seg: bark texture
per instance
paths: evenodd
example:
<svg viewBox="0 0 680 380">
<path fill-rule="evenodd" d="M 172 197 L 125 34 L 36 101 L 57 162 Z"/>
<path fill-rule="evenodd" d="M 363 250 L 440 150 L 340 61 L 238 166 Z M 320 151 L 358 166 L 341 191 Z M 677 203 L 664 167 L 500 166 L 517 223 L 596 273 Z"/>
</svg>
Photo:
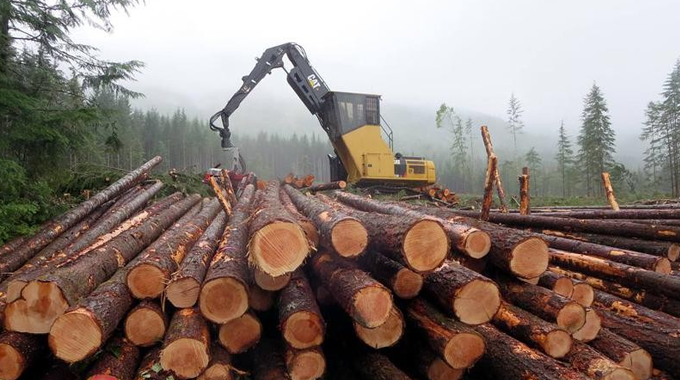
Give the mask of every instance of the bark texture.
<svg viewBox="0 0 680 380">
<path fill-rule="evenodd" d="M 89 380 L 107 379 L 124 380 L 134 380 L 137 367 L 140 361 L 140 351 L 135 345 L 123 338 L 114 338 L 107 343 L 107 347 L 90 368 L 85 376 Z"/>
<path fill-rule="evenodd" d="M 344 190 L 348 184 L 344 181 L 333 181 L 335 182 L 331 182 L 314 185 L 310 186 L 307 190 L 311 192 L 313 194 L 320 191 L 337 190 Z"/>
<path fill-rule="evenodd" d="M 317 303 L 313 292 L 306 277 L 301 269 L 297 269 L 293 274 L 287 286 L 282 289 L 280 293 L 278 303 L 279 325 L 284 339 L 291 346 L 296 349 L 304 349 L 323 344 L 325 332 L 325 325 L 323 317 Z"/>
<path fill-rule="evenodd" d="M 368 352 L 362 355 L 358 355 L 353 362 L 355 370 L 366 379 L 381 380 L 411 380 L 413 379 L 396 366 L 385 356 L 377 352 Z"/>
<path fill-rule="evenodd" d="M 634 374 L 629 370 L 615 363 L 588 345 L 579 341 L 575 341 L 571 351 L 565 356 L 564 361 L 569 363 L 571 367 L 597 380 L 613 379 L 630 380 L 635 380 Z"/>
<path fill-rule="evenodd" d="M 652 376 L 653 369 L 651 356 L 646 351 L 636 344 L 614 333 L 607 329 L 602 329 L 597 338 L 587 343 L 616 363 L 633 371 L 637 379 L 647 379 Z"/>
<path fill-rule="evenodd" d="M 508 209 L 505 197 L 505 192 L 502 183 L 501 177 L 498 170 L 497 164 L 493 173 L 494 182 L 496 186 L 499 199 L 501 204 L 500 208 L 502 212 L 507 213 Z M 481 126 L 481 132 L 482 138 L 485 146 L 486 152 L 488 157 L 496 157 L 493 148 L 489 132 L 487 126 Z"/>
<path fill-rule="evenodd" d="M 19 378 L 25 370 L 31 366 L 40 357 L 44 350 L 44 342 L 39 336 L 35 335 L 11 332 L 5 332 L 0 333 L 0 379 L 7 380 L 14 380 Z"/>
<path fill-rule="evenodd" d="M 420 293 L 423 283 L 423 276 L 407 268 L 403 265 L 387 257 L 376 251 L 370 251 L 361 257 L 359 261 L 362 267 L 368 270 L 373 277 L 392 290 L 397 297 L 404 299 L 410 299 L 415 297 Z"/>
</svg>

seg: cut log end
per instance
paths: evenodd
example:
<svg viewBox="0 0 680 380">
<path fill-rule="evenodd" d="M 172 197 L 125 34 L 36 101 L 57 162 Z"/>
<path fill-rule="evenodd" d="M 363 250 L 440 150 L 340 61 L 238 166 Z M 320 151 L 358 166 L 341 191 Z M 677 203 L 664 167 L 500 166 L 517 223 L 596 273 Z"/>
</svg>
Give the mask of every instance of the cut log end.
<svg viewBox="0 0 680 380">
<path fill-rule="evenodd" d="M 5 328 L 10 331 L 38 334 L 44 334 L 49 333 L 51 327 L 57 317 L 61 315 L 68 309 L 69 305 L 61 290 L 56 284 L 49 282 L 31 281 L 22 291 L 23 299 L 19 299 L 7 305 L 5 312 Z"/>
<path fill-rule="evenodd" d="M 482 231 L 478 230 L 474 230 L 469 233 L 465 239 L 464 245 L 465 251 L 469 257 L 478 259 L 483 257 L 487 255 L 491 247 L 491 241 L 490 236 L 486 233 Z"/>
<path fill-rule="evenodd" d="M 89 312 L 85 310 L 78 309 L 63 315 L 56 320 L 49 333 L 48 342 L 50 348 L 55 355 L 60 359 L 68 363 L 74 363 L 84 359 L 98 350 L 101 346 L 103 342 L 102 332 L 97 322 Z"/>
<path fill-rule="evenodd" d="M 321 352 L 314 350 L 309 350 L 307 351 L 295 353 L 294 356 L 287 361 L 288 374 L 292 380 L 310 380 L 319 379 L 324 374 L 326 367 L 326 362 Z"/>
<path fill-rule="evenodd" d="M 636 380 L 636 378 L 632 372 L 628 369 L 624 368 L 618 368 L 599 378 L 602 380 Z"/>
<path fill-rule="evenodd" d="M 402 247 L 405 261 L 410 268 L 417 272 L 426 272 L 434 270 L 441 265 L 448 254 L 450 246 L 448 236 L 440 223 L 430 220 L 421 220 L 414 224 L 405 235 Z"/>
<path fill-rule="evenodd" d="M 559 277 L 555 282 L 552 289 L 555 293 L 567 298 L 571 298 L 573 294 L 574 290 L 574 286 L 573 282 L 570 278 L 566 277 Z"/>
<path fill-rule="evenodd" d="M 548 355 L 554 358 L 561 358 L 565 356 L 571 349 L 573 342 L 571 335 L 567 331 L 563 330 L 554 330 L 547 333 L 545 341 L 543 348 Z"/>
<path fill-rule="evenodd" d="M 571 297 L 571 299 L 577 302 L 581 305 L 585 307 L 589 307 L 592 305 L 594 298 L 594 291 L 591 285 L 584 283 L 578 283 L 573 286 L 573 291 Z"/>
<path fill-rule="evenodd" d="M 215 323 L 225 323 L 241 316 L 245 313 L 248 307 L 248 292 L 244 284 L 232 278 L 223 277 L 215 279 L 204 284 L 200 294 L 199 303 L 200 309 L 204 317 Z"/>
<path fill-rule="evenodd" d="M 456 294 L 453 304 L 453 311 L 456 316 L 461 322 L 472 325 L 477 325 L 490 321 L 499 309 L 501 302 L 500 292 L 497 286 L 489 280 L 478 279 L 474 279 L 462 287 Z"/>
<path fill-rule="evenodd" d="M 144 308 L 139 308 L 130 313 L 125 321 L 124 326 L 125 335 L 134 345 L 146 347 L 150 346 L 160 341 L 164 337 L 166 330 L 166 325 L 163 316 L 158 314 L 155 310 Z"/>
<path fill-rule="evenodd" d="M 193 307 L 197 301 L 200 291 L 200 285 L 194 278 L 186 277 L 171 282 L 165 290 L 167 299 L 177 308 L 186 308 Z"/>
<path fill-rule="evenodd" d="M 461 369 L 470 367 L 484 354 L 486 346 L 482 337 L 477 334 L 465 332 L 462 332 L 453 337 L 446 345 L 444 352 L 444 359 L 453 369 Z"/>
<path fill-rule="evenodd" d="M 659 273 L 666 274 L 670 274 L 672 270 L 670 260 L 666 258 L 659 258 L 654 266 L 654 271 Z"/>
<path fill-rule="evenodd" d="M 533 237 L 523 241 L 515 246 L 512 252 L 512 258 L 510 262 L 510 270 L 516 275 L 523 278 L 532 278 L 539 277 L 547 269 L 549 260 L 548 245 L 542 239 Z"/>
<path fill-rule="evenodd" d="M 400 340 L 404 332 L 404 320 L 402 315 L 398 308 L 394 307 L 393 308 L 387 321 L 378 327 L 370 329 L 366 328 L 355 322 L 354 323 L 354 329 L 357 336 L 367 345 L 375 349 L 379 349 L 393 346 L 395 344 Z"/>
<path fill-rule="evenodd" d="M 672 244 L 671 244 L 668 250 L 667 257 L 670 261 L 674 262 L 677 261 L 680 256 L 680 245 L 674 243 Z"/>
<path fill-rule="evenodd" d="M 630 369 L 635 375 L 637 379 L 647 379 L 651 377 L 653 373 L 653 362 L 652 358 L 648 352 L 644 349 L 640 349 L 626 354 L 624 358 L 619 364 L 624 367 Z"/>
<path fill-rule="evenodd" d="M 245 352 L 259 342 L 262 332 L 262 326 L 259 320 L 253 315 L 246 313 L 240 317 L 220 326 L 218 334 L 218 338 L 220 343 L 229 353 L 234 354 Z"/>
<path fill-rule="evenodd" d="M 256 268 L 255 267 L 254 271 L 254 278 L 257 285 L 264 290 L 273 291 L 277 291 L 283 289 L 289 282 L 291 277 L 291 273 L 287 273 L 276 277 L 273 277 L 262 271 Z"/>
<path fill-rule="evenodd" d="M 582 327 L 577 331 L 573 333 L 573 338 L 585 342 L 591 341 L 597 337 L 601 328 L 601 318 L 594 309 L 588 309 L 586 312 L 586 321 L 583 327 Z"/>
<path fill-rule="evenodd" d="M 423 284 L 423 277 L 419 274 L 414 272 L 407 268 L 402 268 L 396 275 L 394 279 L 392 288 L 396 296 L 403 299 L 410 299 L 416 297 L 421 291 Z"/>
<path fill-rule="evenodd" d="M 310 250 L 309 243 L 303 231 L 297 224 L 288 222 L 276 221 L 263 227 L 255 232 L 249 245 L 250 248 L 249 257 L 256 267 L 273 277 L 276 277 L 293 271 L 300 266 L 307 256 Z"/>
<path fill-rule="evenodd" d="M 355 294 L 353 304 L 357 317 L 361 319 L 359 323 L 368 328 L 374 328 L 379 326 L 386 322 L 389 317 L 389 314 L 393 306 L 393 301 L 390 293 L 385 287 L 369 286 L 360 290 Z"/>
<path fill-rule="evenodd" d="M 465 369 L 455 369 L 450 366 L 440 358 L 436 358 L 429 366 L 427 370 L 427 374 L 428 380 L 458 380 L 462 378 L 465 372 Z"/>
<path fill-rule="evenodd" d="M 14 380 L 19 378 L 26 368 L 25 357 L 13 347 L 7 344 L 0 344 L 0 379 Z"/>
<path fill-rule="evenodd" d="M 156 298 L 162 294 L 168 279 L 165 273 L 156 266 L 147 264 L 141 264 L 131 269 L 130 270 L 127 276 L 127 285 L 134 297 L 139 299 Z"/>
<path fill-rule="evenodd" d="M 556 319 L 557 325 L 565 329 L 569 332 L 573 334 L 585 325 L 586 319 L 586 312 L 585 308 L 576 302 L 574 301 L 566 304 L 559 312 Z"/>
<path fill-rule="evenodd" d="M 263 290 L 257 286 L 253 286 L 249 288 L 248 297 L 248 304 L 250 308 L 256 311 L 266 311 L 272 308 L 274 303 L 274 293 L 270 291 Z"/>
<path fill-rule="evenodd" d="M 358 220 L 350 219 L 344 219 L 337 223 L 331 231 L 331 243 L 336 252 L 341 256 L 346 257 L 355 257 L 364 253 L 368 245 L 368 233 L 366 229 Z"/>
<path fill-rule="evenodd" d="M 323 322 L 317 314 L 305 311 L 300 311 L 292 315 L 287 319 L 282 327 L 283 338 L 293 347 L 297 349 L 303 349 L 321 345 L 324 338 L 324 329 Z"/>
<path fill-rule="evenodd" d="M 171 343 L 161 351 L 160 360 L 161 367 L 166 370 L 173 372 L 182 378 L 194 378 L 200 375 L 209 363 L 210 358 L 208 350 L 205 344 L 194 339 L 182 338 L 176 340 Z"/>
<path fill-rule="evenodd" d="M 21 297 L 21 293 L 24 288 L 28 283 L 25 281 L 16 279 L 18 280 L 11 280 L 8 285 L 6 293 L 6 302 L 9 303 L 15 301 Z"/>
<path fill-rule="evenodd" d="M 211 366 L 204 371 L 196 380 L 232 380 L 233 378 L 230 366 L 225 364 L 217 364 Z"/>
</svg>

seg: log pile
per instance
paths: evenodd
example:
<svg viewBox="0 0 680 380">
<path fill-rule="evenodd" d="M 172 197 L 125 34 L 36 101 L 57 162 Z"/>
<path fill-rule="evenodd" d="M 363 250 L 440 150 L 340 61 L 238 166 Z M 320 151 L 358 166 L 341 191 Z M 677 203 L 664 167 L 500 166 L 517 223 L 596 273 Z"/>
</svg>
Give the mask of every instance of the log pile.
<svg viewBox="0 0 680 380">
<path fill-rule="evenodd" d="M 216 198 L 176 194 L 153 201 L 162 184 L 145 182 L 153 161 L 42 228 L 35 236 L 20 238 L 0 248 L 0 263 L 6 270 L 0 288 L 3 327 L 0 336 L 0 379 L 193 379 L 314 379 L 318 378 L 357 379 L 632 379 L 673 378 L 680 375 L 680 278 L 672 273 L 678 250 L 672 235 L 652 240 L 634 239 L 625 228 L 618 234 L 610 228 L 572 233 L 574 222 L 597 227 L 610 211 L 592 210 L 593 217 L 539 214 L 490 213 L 489 223 L 457 210 L 378 201 L 340 191 L 325 194 L 304 194 L 290 185 L 271 180 L 258 189 L 250 179 L 234 190 L 223 180 L 210 183 Z M 680 220 L 680 211 L 656 210 L 638 215 Z M 553 220 L 544 227 L 537 217 Z M 656 232 L 673 229 L 656 226 Z M 620 216 L 630 220 L 634 213 Z"/>
</svg>

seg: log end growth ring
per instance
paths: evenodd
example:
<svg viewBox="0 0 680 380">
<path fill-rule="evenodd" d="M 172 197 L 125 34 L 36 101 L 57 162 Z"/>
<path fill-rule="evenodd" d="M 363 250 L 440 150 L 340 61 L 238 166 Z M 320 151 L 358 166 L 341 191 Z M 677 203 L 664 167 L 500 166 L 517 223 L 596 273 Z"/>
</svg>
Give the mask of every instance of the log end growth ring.
<svg viewBox="0 0 680 380">
<path fill-rule="evenodd" d="M 125 321 L 124 327 L 125 335 L 134 345 L 145 347 L 150 346 L 161 340 L 165 335 L 166 329 L 165 322 L 162 317 L 155 311 L 144 308 L 140 308 L 131 313 Z"/>
<path fill-rule="evenodd" d="M 464 245 L 465 251 L 469 257 L 478 259 L 483 257 L 487 255 L 490 250 L 491 246 L 491 241 L 490 236 L 486 233 L 482 231 L 478 230 L 474 230 L 469 233 L 465 239 Z"/>
<path fill-rule="evenodd" d="M 101 328 L 88 312 L 77 308 L 76 310 L 63 315 L 56 320 L 53 325 L 49 334 L 48 340 L 49 346 L 55 356 L 68 363 L 74 363 L 84 359 L 98 350 L 102 344 L 102 339 Z"/>
<path fill-rule="evenodd" d="M 656 263 L 654 267 L 654 271 L 659 273 L 666 274 L 670 274 L 672 269 L 671 266 L 670 260 L 666 258 L 659 258 Z"/>
<path fill-rule="evenodd" d="M 204 317 L 213 322 L 218 323 L 225 323 L 235 319 L 243 315 L 246 311 L 248 307 L 248 290 L 244 284 L 232 278 L 225 277 L 212 280 L 204 284 L 199 297 L 199 307 Z"/>
<path fill-rule="evenodd" d="M 428 379 L 433 380 L 457 380 L 461 378 L 465 372 L 465 369 L 455 369 L 450 366 L 440 358 L 435 358 L 428 368 L 427 373 Z"/>
<path fill-rule="evenodd" d="M 353 323 L 355 332 L 362 342 L 375 349 L 379 349 L 393 346 L 395 344 L 401 339 L 404 331 L 404 321 L 399 309 L 394 306 L 387 321 L 378 327 L 370 329 L 366 328 L 355 322 Z"/>
<path fill-rule="evenodd" d="M 369 240 L 366 228 L 356 219 L 349 218 L 340 221 L 334 225 L 331 231 L 331 243 L 336 252 L 341 256 L 346 257 L 355 257 L 364 253 L 367 248 Z"/>
<path fill-rule="evenodd" d="M 265 290 L 272 291 L 277 291 L 283 289 L 287 285 L 290 280 L 292 273 L 288 273 L 275 277 L 273 277 L 255 267 L 254 271 L 254 278 L 257 285 L 261 288 Z"/>
<path fill-rule="evenodd" d="M 320 378 L 324 374 L 326 367 L 325 359 L 321 353 L 315 350 L 311 350 L 296 354 L 290 361 L 288 364 L 288 371 L 292 380 L 311 380 Z"/>
<path fill-rule="evenodd" d="M 552 289 L 555 293 L 567 298 L 571 298 L 573 294 L 574 290 L 574 286 L 573 282 L 570 278 L 566 277 L 559 277 L 555 282 Z"/>
<path fill-rule="evenodd" d="M 668 251 L 667 256 L 669 260 L 674 262 L 678 260 L 679 257 L 680 259 L 680 245 L 674 243 L 669 247 Z"/>
<path fill-rule="evenodd" d="M 62 293 L 61 289 L 55 284 L 51 282 L 31 281 L 22 291 L 22 299 L 18 299 L 6 306 L 5 313 L 5 326 L 7 330 L 19 332 L 24 332 L 38 334 L 45 334 L 49 333 L 54 321 L 68 309 L 69 305 Z"/>
<path fill-rule="evenodd" d="M 181 338 L 171 343 L 161 351 L 160 362 L 162 368 L 166 370 L 171 371 L 183 378 L 194 378 L 200 375 L 209 363 L 210 357 L 207 347 L 201 342 L 187 338 Z"/>
<path fill-rule="evenodd" d="M 300 311 L 290 316 L 284 323 L 282 330 L 284 338 L 291 346 L 297 349 L 303 349 L 321 345 L 324 338 L 324 331 L 323 322 L 317 314 L 305 311 Z"/>
<path fill-rule="evenodd" d="M 561 358 L 565 356 L 571 349 L 573 342 L 571 335 L 565 330 L 554 330 L 547 333 L 545 341 L 543 347 L 546 353 L 550 356 L 554 358 Z"/>
<path fill-rule="evenodd" d="M 218 334 L 218 339 L 221 345 L 231 354 L 236 354 L 244 352 L 259 342 L 262 332 L 262 326 L 259 320 L 247 312 L 240 317 L 220 326 Z"/>
<path fill-rule="evenodd" d="M 486 346 L 483 338 L 475 333 L 462 332 L 454 336 L 446 345 L 444 351 L 444 358 L 446 361 L 452 368 L 457 369 L 469 368 L 484 354 Z"/>
<path fill-rule="evenodd" d="M 584 283 L 578 283 L 574 285 L 572 294 L 570 298 L 585 307 L 589 307 L 592 305 L 594 298 L 594 291 L 591 285 Z"/>
<path fill-rule="evenodd" d="M 432 220 L 421 220 L 416 223 L 414 223 L 405 235 L 402 246 L 405 261 L 410 268 L 417 272 L 426 272 L 434 270 L 441 265 L 448 255 L 450 247 L 450 242 L 448 236 L 440 223 Z"/>
<path fill-rule="evenodd" d="M 164 272 L 154 265 L 145 264 L 141 264 L 129 270 L 127 277 L 127 285 L 134 297 L 138 299 L 155 298 L 162 294 L 165 285 L 169 280 Z"/>
<path fill-rule="evenodd" d="M 549 260 L 548 245 L 540 238 L 532 237 L 523 241 L 515 246 L 512 252 L 512 258 L 510 262 L 510 270 L 519 277 L 526 278 L 534 278 L 538 277 L 544 273 L 548 267 Z"/>
<path fill-rule="evenodd" d="M 567 330 L 568 332 L 573 333 L 579 330 L 585 325 L 586 319 L 586 312 L 585 307 L 574 301 L 568 303 L 559 311 L 556 319 L 557 325 Z"/>
<path fill-rule="evenodd" d="M 166 289 L 166 298 L 177 308 L 186 308 L 193 307 L 198 298 L 200 290 L 200 284 L 195 279 L 187 277 L 173 281 Z"/>
<path fill-rule="evenodd" d="M 24 371 L 26 364 L 23 355 L 10 345 L 6 344 L 0 344 L 0 379 L 14 380 L 19 378 L 19 377 Z"/>
<path fill-rule="evenodd" d="M 421 291 L 423 284 L 423 277 L 419 274 L 414 272 L 407 268 L 404 268 L 398 272 L 394 281 L 393 288 L 394 293 L 400 298 L 405 299 L 411 299 L 417 296 Z"/>
<path fill-rule="evenodd" d="M 360 319 L 359 323 L 368 328 L 374 328 L 379 326 L 386 322 L 389 317 L 390 312 L 393 306 L 393 302 L 391 294 L 386 288 L 377 286 L 369 286 L 358 291 L 354 297 L 354 308 L 356 312 L 356 316 Z"/>
<path fill-rule="evenodd" d="M 637 379 L 647 379 L 651 377 L 653 372 L 653 361 L 651 356 L 645 349 L 640 349 L 626 354 L 623 360 L 619 364 L 626 368 L 629 368 L 635 375 Z"/>
<path fill-rule="evenodd" d="M 600 331 L 601 327 L 601 319 L 595 310 L 589 308 L 586 312 L 586 324 L 577 331 L 573 333 L 573 338 L 583 342 L 587 342 L 591 341 L 597 337 Z"/>
<path fill-rule="evenodd" d="M 250 258 L 259 269 L 273 277 L 277 277 L 286 273 L 292 272 L 300 266 L 308 255 L 310 248 L 307 238 L 301 228 L 295 223 L 279 221 L 275 221 L 261 228 L 253 234 L 250 244 Z"/>
<path fill-rule="evenodd" d="M 499 289 L 494 283 L 488 280 L 476 279 L 466 284 L 457 292 L 453 301 L 453 312 L 462 323 L 473 325 L 477 325 L 490 321 L 499 309 L 501 304 L 501 298 Z"/>
</svg>

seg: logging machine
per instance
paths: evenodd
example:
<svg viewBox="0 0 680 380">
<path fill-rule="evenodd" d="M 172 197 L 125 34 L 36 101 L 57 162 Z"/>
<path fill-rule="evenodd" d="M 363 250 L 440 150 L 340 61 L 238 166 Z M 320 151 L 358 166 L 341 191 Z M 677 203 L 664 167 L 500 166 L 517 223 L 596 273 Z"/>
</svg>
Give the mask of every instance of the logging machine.
<svg viewBox="0 0 680 380">
<path fill-rule="evenodd" d="M 344 180 L 359 185 L 368 185 L 421 186 L 435 183 L 435 167 L 433 162 L 420 157 L 409 157 L 393 153 L 393 132 L 380 114 L 380 95 L 331 91 L 321 77 L 311 65 L 303 48 L 295 43 L 288 43 L 266 49 L 250 74 L 242 78 L 243 84 L 227 103 L 225 107 L 210 118 L 210 128 L 220 133 L 222 149 L 229 150 L 236 148 L 230 140 L 229 118 L 245 98 L 266 75 L 276 68 L 282 68 L 287 74 L 287 81 L 311 113 L 316 116 L 331 142 L 336 154 L 328 156 L 330 165 L 331 181 Z M 284 66 L 284 55 L 291 62 L 292 68 L 288 71 Z M 235 154 L 235 160 L 241 161 L 240 155 Z M 222 126 L 215 124 L 219 118 Z M 386 141 L 382 136 L 383 132 L 386 136 Z"/>
</svg>

